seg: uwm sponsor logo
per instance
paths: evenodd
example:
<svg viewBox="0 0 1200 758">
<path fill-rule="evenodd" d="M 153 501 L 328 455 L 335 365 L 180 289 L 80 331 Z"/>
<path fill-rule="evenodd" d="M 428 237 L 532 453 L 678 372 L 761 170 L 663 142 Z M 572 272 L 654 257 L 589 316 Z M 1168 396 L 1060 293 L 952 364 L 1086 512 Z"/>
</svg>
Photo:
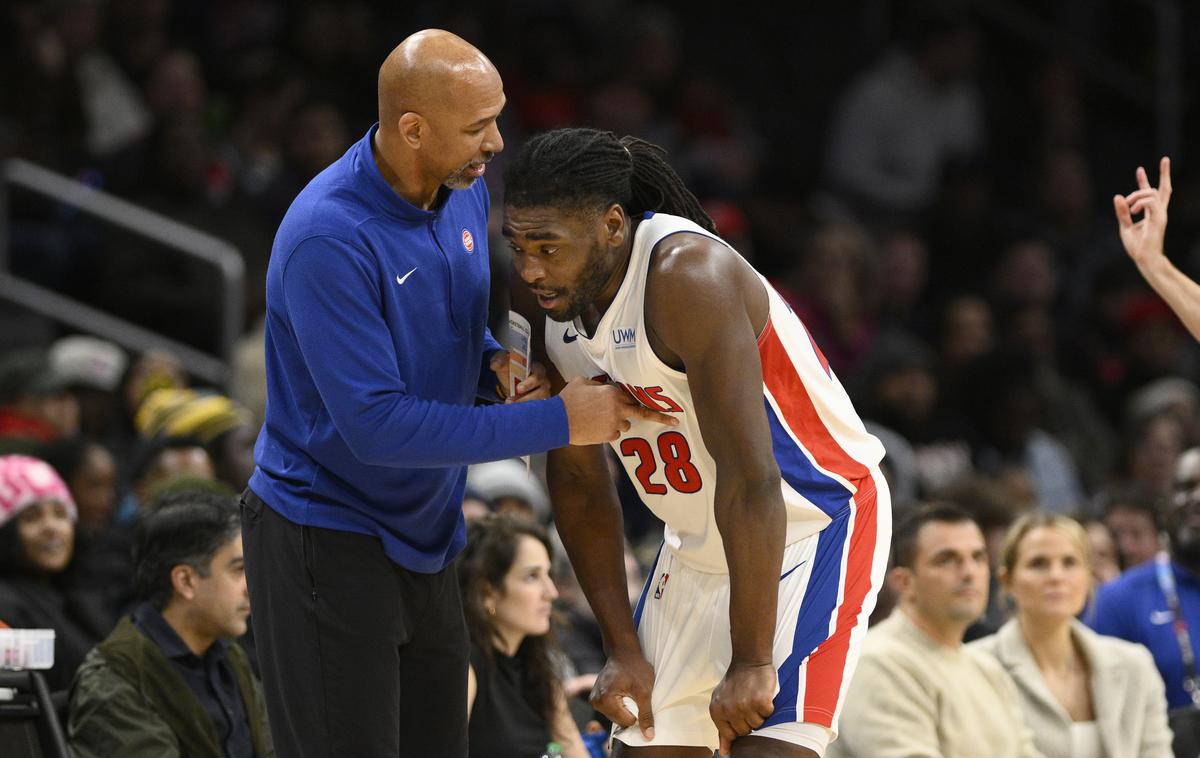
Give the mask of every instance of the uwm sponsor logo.
<svg viewBox="0 0 1200 758">
<path fill-rule="evenodd" d="M 616 349 L 620 349 L 634 347 L 636 343 L 636 328 L 620 328 L 612 330 L 613 340 Z"/>
<path fill-rule="evenodd" d="M 641 404 L 649 409 L 666 413 L 682 413 L 683 409 L 677 402 L 665 394 L 663 388 L 659 386 L 644 387 L 618 382 L 616 383 L 620 386 Z"/>
</svg>

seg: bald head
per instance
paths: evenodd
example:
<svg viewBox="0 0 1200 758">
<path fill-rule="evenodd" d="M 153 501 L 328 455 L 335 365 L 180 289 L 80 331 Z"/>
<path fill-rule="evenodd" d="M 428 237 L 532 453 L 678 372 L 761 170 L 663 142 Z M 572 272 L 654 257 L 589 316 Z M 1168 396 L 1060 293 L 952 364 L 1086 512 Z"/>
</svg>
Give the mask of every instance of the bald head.
<svg viewBox="0 0 1200 758">
<path fill-rule="evenodd" d="M 394 129 L 400 117 L 407 112 L 429 114 L 442 110 L 472 88 L 499 81 L 499 75 L 494 66 L 482 52 L 458 36 L 444 30 L 428 29 L 412 35 L 400 43 L 389 55 L 380 68 L 378 84 L 379 114 L 381 129 Z"/>
<path fill-rule="evenodd" d="M 442 186 L 452 190 L 466 189 L 485 174 L 487 164 L 504 146 L 497 122 L 506 101 L 499 72 L 481 52 L 459 37 L 441 30 L 426 30 L 408 37 L 389 55 L 381 67 L 379 78 L 379 126 L 373 141 L 376 163 L 383 177 L 401 197 L 422 208 L 432 208 Z"/>
</svg>

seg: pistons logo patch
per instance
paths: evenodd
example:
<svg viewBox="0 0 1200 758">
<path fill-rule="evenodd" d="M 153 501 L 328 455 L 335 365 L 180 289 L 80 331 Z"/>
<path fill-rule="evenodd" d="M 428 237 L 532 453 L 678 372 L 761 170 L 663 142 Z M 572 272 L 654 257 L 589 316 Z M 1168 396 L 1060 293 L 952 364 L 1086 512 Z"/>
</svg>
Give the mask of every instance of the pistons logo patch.
<svg viewBox="0 0 1200 758">
<path fill-rule="evenodd" d="M 661 576 L 654 593 L 654 598 L 657 600 L 662 598 L 669 579 L 669 573 L 663 573 Z"/>
<path fill-rule="evenodd" d="M 475 248 L 475 244 L 473 236 L 469 230 L 464 228 L 462 231 L 462 244 L 467 253 L 472 253 Z"/>
</svg>

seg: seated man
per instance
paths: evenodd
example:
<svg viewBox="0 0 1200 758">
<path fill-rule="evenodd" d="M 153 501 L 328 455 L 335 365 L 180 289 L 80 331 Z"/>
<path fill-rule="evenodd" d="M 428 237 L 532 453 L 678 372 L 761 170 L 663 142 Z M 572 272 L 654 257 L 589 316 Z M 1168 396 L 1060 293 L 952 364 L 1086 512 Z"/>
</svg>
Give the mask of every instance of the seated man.
<svg viewBox="0 0 1200 758">
<path fill-rule="evenodd" d="M 953 505 L 931 505 L 917 509 L 896 525 L 893 540 L 894 565 L 888 578 L 900 597 L 896 610 L 867 634 L 858 668 L 846 694 L 839 738 L 831 746 L 829 757 L 880 758 L 919 756 L 1016 758 L 1039 755 L 1021 718 L 1015 686 L 998 663 L 961 644 L 967 628 L 982 614 L 986 606 L 989 572 L 985 541 L 981 530 L 966 512 Z"/>
<path fill-rule="evenodd" d="M 249 611 L 238 510 L 232 498 L 207 492 L 189 491 L 167 494 L 151 513 L 146 514 L 135 539 L 135 590 L 141 602 L 86 659 L 72 686 L 68 730 L 73 754 L 81 758 L 199 756 L 240 758 L 274 756 L 262 693 L 242 650 L 230 641 L 245 633 Z"/>
</svg>

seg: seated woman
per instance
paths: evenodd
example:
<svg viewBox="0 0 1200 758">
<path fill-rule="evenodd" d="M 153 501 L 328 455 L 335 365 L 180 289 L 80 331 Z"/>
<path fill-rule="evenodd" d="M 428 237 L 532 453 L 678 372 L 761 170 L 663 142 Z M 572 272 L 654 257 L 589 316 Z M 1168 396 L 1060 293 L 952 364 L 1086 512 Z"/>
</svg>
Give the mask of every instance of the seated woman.
<svg viewBox="0 0 1200 758">
<path fill-rule="evenodd" d="M 996 633 L 971 645 L 995 657 L 1016 682 L 1026 723 L 1033 732 L 1036 746 L 1049 758 L 1171 758 L 1172 752 L 1164 687 L 1149 652 L 1142 646 L 1094 633 L 1077 620 L 1091 591 L 1091 560 L 1087 535 L 1080 523 L 1063 516 L 1035 512 L 1021 517 L 1010 529 L 1003 544 L 999 581 L 1015 605 L 1015 616 Z"/>
<path fill-rule="evenodd" d="M 552 604 L 558 593 L 550 576 L 550 543 L 544 530 L 533 524 L 503 516 L 490 516 L 470 524 L 467 545 L 459 565 L 459 576 L 471 644 L 468 698 L 470 758 L 507 758 L 544 755 L 550 742 L 560 743 L 565 758 L 588 758 L 579 733 L 569 712 L 557 667 L 557 647 L 550 632 Z"/>
<path fill-rule="evenodd" d="M 55 630 L 54 664 L 45 677 L 51 690 L 65 690 L 91 647 L 105 637 L 112 627 L 112 619 L 99 598 L 69 590 L 68 576 L 74 553 L 76 507 L 65 483 L 46 462 L 31 457 L 11 455 L 0 457 L 0 620 L 14 628 L 49 628 Z"/>
</svg>

